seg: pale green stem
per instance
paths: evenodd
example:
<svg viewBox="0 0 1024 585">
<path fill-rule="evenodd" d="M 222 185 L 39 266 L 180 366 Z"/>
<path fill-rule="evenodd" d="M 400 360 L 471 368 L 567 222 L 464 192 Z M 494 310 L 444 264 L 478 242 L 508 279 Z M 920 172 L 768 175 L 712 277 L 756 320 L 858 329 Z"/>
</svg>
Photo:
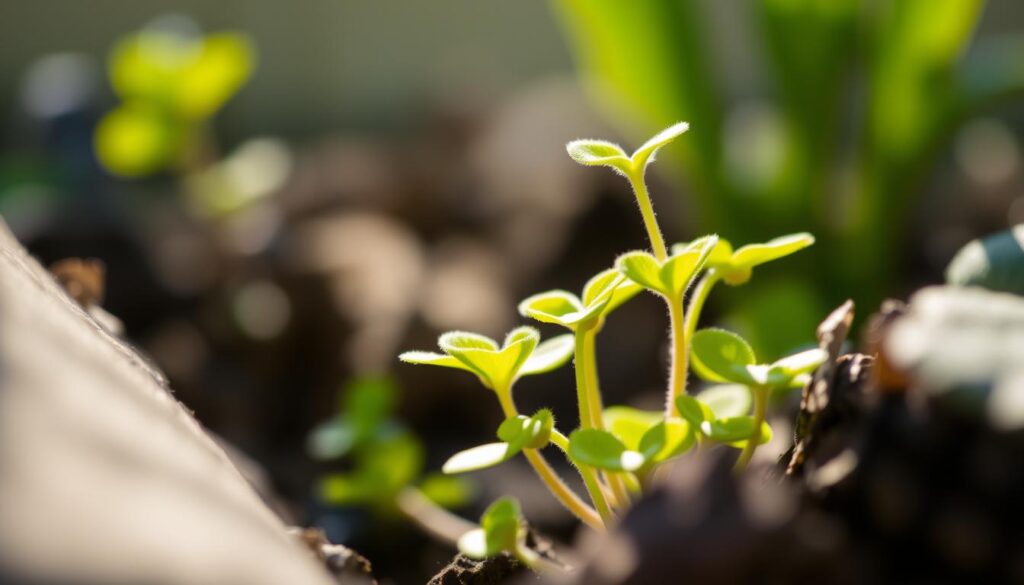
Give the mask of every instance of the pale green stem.
<svg viewBox="0 0 1024 585">
<path fill-rule="evenodd" d="M 429 499 L 421 490 L 412 486 L 407 486 L 400 491 L 396 498 L 397 508 L 419 527 L 428 534 L 439 540 L 455 544 L 462 535 L 478 526 L 442 508 Z"/>
<path fill-rule="evenodd" d="M 666 299 L 668 304 L 670 323 L 671 361 L 669 380 L 669 388 L 666 398 L 665 412 L 668 417 L 677 416 L 678 412 L 675 403 L 676 398 L 685 393 L 686 381 L 688 366 L 688 340 L 684 326 L 684 313 L 681 296 L 679 297 Z"/>
<path fill-rule="evenodd" d="M 604 430 L 603 415 L 603 405 L 596 363 L 596 336 L 599 326 L 593 326 L 577 332 L 577 368 L 583 370 L 586 389 L 585 393 L 588 397 L 589 407 L 592 427 Z M 613 505 L 620 510 L 625 510 L 630 504 L 631 500 L 621 475 L 614 472 L 602 472 L 611 490 Z"/>
<path fill-rule="evenodd" d="M 742 470 L 747 466 L 759 444 L 762 423 L 764 422 L 766 415 L 767 400 L 768 388 L 761 386 L 751 387 L 754 403 L 754 411 L 753 415 L 754 423 L 754 431 L 752 436 L 748 440 L 736 463 L 735 469 Z"/>
<path fill-rule="evenodd" d="M 598 511 L 587 504 L 565 484 L 539 451 L 534 449 L 524 449 L 523 453 L 542 481 L 561 504 L 582 521 L 596 530 L 604 532 L 605 524 L 614 519 L 596 481 L 596 475 L 593 470 L 579 465 L 579 470 L 592 499 L 597 507 Z M 495 389 L 505 415 L 509 418 L 518 416 L 518 412 L 514 404 L 509 387 Z M 567 448 L 568 441 L 562 436 Z"/>
<path fill-rule="evenodd" d="M 574 331 L 574 366 L 580 424 L 580 428 L 600 428 L 600 416 L 595 416 L 592 404 L 592 394 L 587 383 L 585 342 L 586 330 L 579 328 Z"/>
<path fill-rule="evenodd" d="M 657 222 L 644 177 L 644 168 L 632 170 L 627 176 L 630 182 L 639 206 L 644 223 L 655 257 L 661 262 L 665 261 L 668 256 L 667 249 L 660 229 Z"/>
</svg>

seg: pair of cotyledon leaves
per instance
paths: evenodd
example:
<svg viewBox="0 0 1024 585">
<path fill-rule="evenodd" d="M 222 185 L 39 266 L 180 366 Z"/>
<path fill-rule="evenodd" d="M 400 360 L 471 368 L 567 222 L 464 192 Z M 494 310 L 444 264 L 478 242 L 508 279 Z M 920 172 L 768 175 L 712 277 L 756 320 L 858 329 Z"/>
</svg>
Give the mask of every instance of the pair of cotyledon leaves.
<svg viewBox="0 0 1024 585">
<path fill-rule="evenodd" d="M 660 261 L 647 251 L 635 251 L 624 254 L 617 259 L 616 267 L 599 273 L 584 286 L 582 298 L 564 290 L 553 290 L 531 296 L 520 303 L 519 310 L 522 315 L 547 323 L 557 324 L 575 330 L 606 316 L 641 290 L 646 289 L 671 299 L 679 299 L 719 242 L 717 236 L 709 236 L 695 241 L 691 244 L 678 246 L 673 255 L 664 261 Z"/>
<path fill-rule="evenodd" d="M 573 336 L 568 334 L 555 337 L 541 343 L 539 333 L 535 328 L 524 326 L 515 329 L 508 334 L 501 345 L 488 337 L 479 334 L 455 331 L 443 334 L 439 339 L 439 346 L 444 353 L 417 351 L 405 352 L 399 356 L 401 360 L 409 363 L 434 365 L 465 370 L 476 374 L 487 387 L 497 390 L 507 388 L 521 376 L 545 373 L 563 365 L 572 354 L 574 347 Z"/>
<path fill-rule="evenodd" d="M 754 267 L 787 256 L 811 245 L 816 241 L 810 233 L 796 233 L 775 238 L 764 243 L 748 244 L 734 250 L 729 241 L 713 236 L 706 236 L 684 244 L 677 244 L 672 247 L 673 254 L 678 254 L 687 249 L 693 249 L 712 239 L 716 240 L 706 259 L 706 267 L 720 275 L 725 282 L 732 285 L 740 285 L 749 281 Z"/>
<path fill-rule="evenodd" d="M 542 409 L 530 417 L 521 415 L 506 419 L 499 427 L 497 434 L 500 441 L 477 446 L 457 453 L 448 459 L 441 469 L 445 474 L 461 473 L 482 469 L 507 461 L 524 449 L 540 449 L 548 444 L 554 423 L 551 411 L 547 409 Z"/>
<path fill-rule="evenodd" d="M 587 139 L 580 139 L 569 142 L 566 147 L 568 154 L 578 163 L 589 166 L 607 166 L 628 177 L 634 173 L 645 169 L 648 164 L 654 160 L 654 156 L 658 150 L 688 130 L 689 126 L 686 122 L 679 122 L 658 133 L 634 151 L 633 155 L 627 155 L 619 145 L 605 140 Z"/>
</svg>

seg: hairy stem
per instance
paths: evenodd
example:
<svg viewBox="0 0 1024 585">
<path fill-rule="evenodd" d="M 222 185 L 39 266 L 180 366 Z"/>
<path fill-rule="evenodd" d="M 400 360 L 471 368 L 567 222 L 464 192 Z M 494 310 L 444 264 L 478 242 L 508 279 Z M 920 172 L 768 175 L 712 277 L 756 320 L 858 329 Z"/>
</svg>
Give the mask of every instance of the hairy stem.
<svg viewBox="0 0 1024 585">
<path fill-rule="evenodd" d="M 662 262 L 668 258 L 667 249 L 661 231 L 657 222 L 644 177 L 644 168 L 635 170 L 627 176 L 634 192 L 655 257 Z"/>
<path fill-rule="evenodd" d="M 588 398 L 592 428 L 604 429 L 603 416 L 603 404 L 596 364 L 596 336 L 600 326 L 594 326 L 576 331 L 577 363 L 577 368 L 583 370 L 583 382 L 586 386 L 586 394 Z M 602 472 L 611 491 L 613 507 L 624 511 L 630 504 L 630 497 L 622 478 L 619 473 L 607 472 Z"/>
<path fill-rule="evenodd" d="M 428 534 L 438 540 L 455 544 L 462 535 L 478 526 L 442 508 L 429 499 L 417 488 L 408 485 L 400 491 L 396 498 L 396 504 L 399 510 L 421 529 Z"/>
<path fill-rule="evenodd" d="M 564 483 L 540 452 L 535 449 L 524 449 L 523 454 L 556 499 L 568 510 L 589 526 L 599 531 L 605 531 L 605 523 L 612 519 L 611 513 L 596 481 L 596 475 L 592 469 L 580 465 L 579 470 L 598 511 L 588 505 Z M 496 389 L 504 414 L 510 418 L 519 415 L 512 399 L 510 387 Z M 562 439 L 566 449 L 569 443 L 563 434 Z M 554 438 L 556 430 L 551 434 Z"/>
<path fill-rule="evenodd" d="M 765 419 L 766 415 L 767 400 L 768 388 L 761 386 L 752 388 L 754 404 L 754 430 L 752 435 L 748 440 L 735 466 L 736 470 L 743 470 L 747 466 L 759 444 L 761 432 L 761 426 Z"/>
<path fill-rule="evenodd" d="M 666 396 L 665 413 L 669 417 L 678 415 L 675 403 L 676 398 L 685 393 L 686 381 L 688 369 L 688 339 L 684 326 L 684 314 L 681 297 L 667 299 L 670 321 L 671 360 L 669 379 L 669 389 Z"/>
</svg>

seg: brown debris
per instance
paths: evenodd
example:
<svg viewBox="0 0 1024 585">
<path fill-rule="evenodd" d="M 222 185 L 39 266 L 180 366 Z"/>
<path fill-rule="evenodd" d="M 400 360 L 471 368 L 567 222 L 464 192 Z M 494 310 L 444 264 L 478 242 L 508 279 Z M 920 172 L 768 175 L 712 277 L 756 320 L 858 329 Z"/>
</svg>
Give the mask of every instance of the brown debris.
<svg viewBox="0 0 1024 585">
<path fill-rule="evenodd" d="M 315 528 L 302 528 L 297 527 L 289 529 L 289 534 L 300 541 L 324 566 L 332 577 L 340 584 L 360 584 L 377 585 L 378 581 L 373 577 L 371 563 L 363 556 L 351 549 L 342 545 L 330 543 L 321 529 Z"/>
<path fill-rule="evenodd" d="M 105 266 L 103 262 L 97 259 L 68 258 L 53 263 L 49 269 L 56 280 L 75 301 L 84 308 L 102 304 L 105 290 Z"/>
</svg>

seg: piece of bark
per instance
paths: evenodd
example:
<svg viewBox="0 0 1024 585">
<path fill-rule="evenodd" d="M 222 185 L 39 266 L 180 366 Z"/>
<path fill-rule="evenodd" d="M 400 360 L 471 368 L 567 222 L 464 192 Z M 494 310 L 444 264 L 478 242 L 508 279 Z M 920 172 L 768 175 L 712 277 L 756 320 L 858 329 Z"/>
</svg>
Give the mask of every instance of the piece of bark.
<svg viewBox="0 0 1024 585">
<path fill-rule="evenodd" d="M 162 375 L 128 345 L 113 336 L 84 311 L 19 244 L 0 221 L 0 583 L 24 583 L 200 585 L 210 584 L 329 585 L 333 580 L 286 532 L 284 525 L 267 508 L 221 450 L 171 394 Z"/>
</svg>

